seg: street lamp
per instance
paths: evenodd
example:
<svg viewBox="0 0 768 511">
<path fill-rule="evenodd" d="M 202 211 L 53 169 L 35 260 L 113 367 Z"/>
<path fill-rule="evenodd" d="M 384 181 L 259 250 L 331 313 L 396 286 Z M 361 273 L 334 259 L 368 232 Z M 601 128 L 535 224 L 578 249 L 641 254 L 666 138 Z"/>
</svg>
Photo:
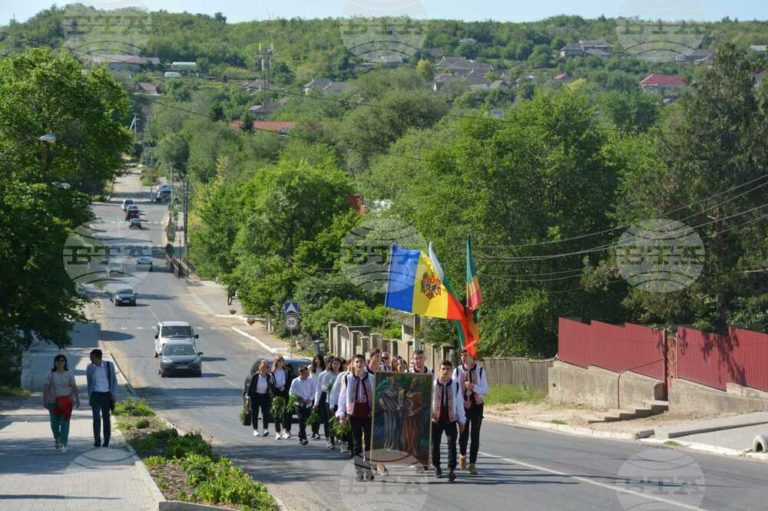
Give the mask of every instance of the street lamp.
<svg viewBox="0 0 768 511">
<path fill-rule="evenodd" d="M 28 137 L 21 140 L 0 154 L 0 158 L 4 156 L 21 145 L 30 142 L 35 141 L 46 144 L 53 144 L 56 142 L 57 138 L 55 134 L 49 132 L 49 133 L 36 137 Z"/>
</svg>

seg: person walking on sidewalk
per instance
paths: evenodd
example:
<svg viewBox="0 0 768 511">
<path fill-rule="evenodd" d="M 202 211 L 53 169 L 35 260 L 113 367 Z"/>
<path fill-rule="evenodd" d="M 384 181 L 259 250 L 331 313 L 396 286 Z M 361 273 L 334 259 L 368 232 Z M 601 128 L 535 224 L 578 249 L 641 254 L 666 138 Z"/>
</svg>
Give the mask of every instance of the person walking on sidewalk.
<svg viewBox="0 0 768 511">
<path fill-rule="evenodd" d="M 261 410 L 263 429 L 261 436 L 267 436 L 270 419 L 271 407 L 274 390 L 274 377 L 269 371 L 268 363 L 265 359 L 259 363 L 258 368 L 248 381 L 245 396 L 245 400 L 250 409 L 252 418 L 253 436 L 259 436 L 258 425 L 259 410 Z M 276 424 L 276 431 L 280 429 Z"/>
<path fill-rule="evenodd" d="M 457 427 L 464 431 L 466 423 L 462 393 L 458 382 L 451 377 L 452 363 L 445 359 L 440 366 L 439 376 L 436 380 L 433 388 L 432 411 L 432 437 L 431 441 L 432 451 L 432 463 L 435 468 L 436 478 L 442 478 L 440 446 L 443 433 L 446 434 L 448 446 L 448 478 L 451 483 L 455 480 L 455 469 L 457 465 L 457 455 L 456 457 L 458 431 Z"/>
<path fill-rule="evenodd" d="M 101 349 L 95 349 L 90 352 L 90 362 L 86 370 L 88 395 L 93 417 L 94 447 L 109 446 L 111 435 L 111 424 L 110 413 L 116 401 L 117 382 L 115 368 L 112 362 L 102 360 L 103 355 Z M 102 423 L 103 425 L 103 445 L 102 442 Z"/>
<path fill-rule="evenodd" d="M 43 388 L 43 403 L 49 412 L 51 429 L 54 437 L 55 448 L 63 452 L 67 451 L 71 415 L 74 407 L 79 408 L 80 404 L 77 386 L 73 375 L 68 372 L 67 358 L 60 354 L 55 356 L 52 369 L 46 375 Z"/>
<path fill-rule="evenodd" d="M 299 443 L 305 447 L 308 443 L 306 432 L 306 422 L 312 408 L 314 393 L 313 394 L 314 386 L 312 381 L 309 377 L 309 370 L 307 366 L 301 366 L 299 370 L 299 377 L 293 380 L 290 389 L 289 394 L 298 398 L 298 404 L 296 405 L 299 422 Z"/>
<path fill-rule="evenodd" d="M 467 350 L 463 350 L 461 354 L 462 363 L 456 369 L 454 373 L 454 380 L 458 381 L 459 387 L 463 390 L 464 405 L 467 421 L 467 426 L 461 433 L 459 439 L 459 446 L 460 452 L 459 467 L 463 470 L 467 470 L 467 459 L 466 459 L 468 440 L 471 440 L 468 471 L 473 475 L 477 474 L 476 465 L 479 447 L 480 430 L 483 418 L 484 398 L 488 392 L 488 387 L 484 368 L 478 366 L 472 356 Z"/>
</svg>

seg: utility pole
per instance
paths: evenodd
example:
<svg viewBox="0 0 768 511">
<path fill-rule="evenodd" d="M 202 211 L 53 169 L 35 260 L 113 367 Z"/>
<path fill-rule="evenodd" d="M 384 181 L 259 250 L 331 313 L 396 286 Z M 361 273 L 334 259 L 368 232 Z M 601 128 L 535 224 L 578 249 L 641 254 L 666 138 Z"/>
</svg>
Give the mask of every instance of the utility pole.
<svg viewBox="0 0 768 511">
<path fill-rule="evenodd" d="M 184 178 L 184 184 L 183 223 L 184 258 L 186 263 L 186 267 L 189 268 L 188 247 L 189 240 L 188 239 L 188 226 L 189 204 L 189 180 L 188 175 L 189 174 L 185 173 Z"/>
<path fill-rule="evenodd" d="M 261 68 L 264 78 L 265 83 L 264 92 L 264 118 L 266 121 L 269 117 L 269 90 L 272 64 L 274 56 L 274 48 L 272 43 L 270 43 L 269 47 L 262 49 L 262 45 L 259 43 L 258 57 L 260 58 Z"/>
</svg>

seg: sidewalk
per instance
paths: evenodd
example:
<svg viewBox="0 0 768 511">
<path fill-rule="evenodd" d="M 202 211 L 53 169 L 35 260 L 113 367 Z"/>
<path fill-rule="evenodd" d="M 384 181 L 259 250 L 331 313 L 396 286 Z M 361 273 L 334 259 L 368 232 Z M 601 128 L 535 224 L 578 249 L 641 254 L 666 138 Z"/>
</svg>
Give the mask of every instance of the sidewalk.
<svg viewBox="0 0 768 511">
<path fill-rule="evenodd" d="M 538 406 L 525 406 L 516 408 L 494 407 L 486 408 L 484 416 L 488 419 L 520 427 L 548 430 L 568 434 L 618 440 L 637 441 L 705 452 L 713 454 L 742 457 L 768 462 L 768 454 L 751 452 L 754 437 L 760 434 L 768 435 L 768 413 L 762 412 L 729 416 L 688 418 L 664 414 L 645 418 L 605 423 L 592 423 L 588 420 L 595 415 L 594 411 L 582 408 L 552 407 L 543 404 Z"/>
<path fill-rule="evenodd" d="M 0 490 L 3 509 L 20 509 L 33 511 L 72 510 L 109 510 L 113 511 L 154 510 L 158 509 L 158 501 L 148 484 L 149 475 L 140 463 L 124 446 L 122 435 L 114 428 L 110 448 L 94 448 L 91 415 L 87 405 L 87 398 L 73 414 L 70 426 L 69 450 L 66 454 L 55 450 L 47 412 L 42 406 L 42 395 L 37 393 L 27 399 L 0 402 Z"/>
</svg>

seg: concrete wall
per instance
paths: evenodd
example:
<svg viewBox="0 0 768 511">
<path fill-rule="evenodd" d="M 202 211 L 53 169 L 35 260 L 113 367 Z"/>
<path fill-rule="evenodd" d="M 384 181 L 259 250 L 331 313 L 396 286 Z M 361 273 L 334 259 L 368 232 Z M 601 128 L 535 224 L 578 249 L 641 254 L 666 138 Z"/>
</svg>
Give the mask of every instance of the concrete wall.
<svg viewBox="0 0 768 511">
<path fill-rule="evenodd" d="M 619 373 L 614 372 L 591 366 L 586 369 L 556 360 L 549 370 L 549 388 L 548 393 L 550 400 L 555 402 L 583 404 L 591 407 L 605 409 L 645 407 L 647 402 L 662 398 L 663 386 L 661 381 L 631 372 L 624 373 L 619 381 Z"/>
<path fill-rule="evenodd" d="M 726 392 L 682 379 L 675 379 L 669 391 L 669 410 L 675 412 L 720 413 L 743 413 L 757 411 L 768 411 L 768 394 L 757 390 L 733 384 L 729 384 Z"/>
</svg>

